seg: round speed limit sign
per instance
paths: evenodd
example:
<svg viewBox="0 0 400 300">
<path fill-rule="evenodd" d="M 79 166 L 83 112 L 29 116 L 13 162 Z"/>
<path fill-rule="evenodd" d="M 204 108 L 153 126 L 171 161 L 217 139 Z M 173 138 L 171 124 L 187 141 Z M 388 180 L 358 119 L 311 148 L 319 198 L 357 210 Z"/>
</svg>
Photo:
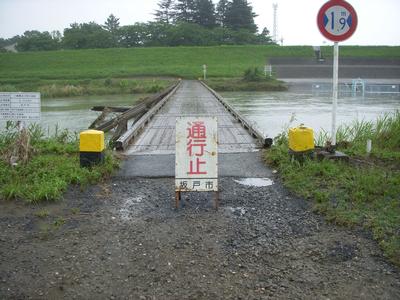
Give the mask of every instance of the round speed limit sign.
<svg viewBox="0 0 400 300">
<path fill-rule="evenodd" d="M 324 4 L 319 11 L 317 20 L 319 29 L 323 36 L 328 39 L 332 41 L 337 42 L 343 41 L 347 39 L 352 36 L 355 31 L 357 27 L 358 20 L 356 12 L 354 8 L 347 2 L 343 0 L 331 0 Z"/>
</svg>

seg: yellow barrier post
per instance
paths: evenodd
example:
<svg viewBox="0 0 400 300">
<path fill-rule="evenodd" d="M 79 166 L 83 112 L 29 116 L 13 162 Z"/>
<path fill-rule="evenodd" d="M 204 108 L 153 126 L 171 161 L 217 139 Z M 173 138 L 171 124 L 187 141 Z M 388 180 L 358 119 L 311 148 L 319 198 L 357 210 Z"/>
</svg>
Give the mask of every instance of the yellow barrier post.
<svg viewBox="0 0 400 300">
<path fill-rule="evenodd" d="M 297 157 L 302 157 L 305 155 L 312 155 L 314 151 L 315 147 L 314 140 L 314 132 L 312 128 L 306 127 L 302 124 L 298 127 L 289 129 L 289 153 Z"/>
<path fill-rule="evenodd" d="M 104 151 L 105 147 L 104 136 L 104 132 L 95 130 L 87 130 L 80 133 L 80 167 L 90 167 L 104 162 Z"/>
</svg>

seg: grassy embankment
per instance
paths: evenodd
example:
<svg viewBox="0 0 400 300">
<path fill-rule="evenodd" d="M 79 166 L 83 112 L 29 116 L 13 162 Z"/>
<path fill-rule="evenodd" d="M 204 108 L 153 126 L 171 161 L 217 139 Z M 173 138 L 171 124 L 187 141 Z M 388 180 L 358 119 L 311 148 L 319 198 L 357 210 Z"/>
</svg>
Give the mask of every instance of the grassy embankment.
<svg viewBox="0 0 400 300">
<path fill-rule="evenodd" d="M 245 83 L 240 81 L 246 69 L 258 67 L 261 71 L 269 57 L 285 56 L 298 57 L 314 57 L 311 46 L 290 46 L 286 47 L 272 46 L 221 46 L 217 47 L 189 47 L 110 49 L 76 50 L 44 52 L 10 53 L 0 53 L 0 91 L 40 91 L 44 97 L 71 96 L 97 94 L 137 93 L 154 92 L 160 90 L 171 82 L 165 82 L 164 78 L 183 78 L 194 79 L 202 76 L 202 65 L 207 64 L 209 84 L 216 89 L 235 90 L 278 90 L 282 88 L 279 82 L 273 80 L 255 83 Z M 400 47 L 350 47 L 342 46 L 340 56 L 377 57 L 400 57 Z M 331 51 L 330 47 L 323 47 L 324 56 L 329 56 Z M 151 78 L 160 78 L 155 80 Z"/>
<path fill-rule="evenodd" d="M 173 79 L 168 80 L 143 78 L 144 79 L 120 78 L 108 78 L 104 79 L 69 79 L 60 80 L 26 79 L 10 79 L 0 80 L 0 91 L 14 92 L 25 91 L 31 91 L 40 92 L 42 98 L 72 97 L 77 96 L 102 95 L 142 94 L 156 93 L 166 88 L 173 83 Z"/>
<path fill-rule="evenodd" d="M 118 166 L 118 161 L 114 155 L 110 152 L 106 152 L 105 163 L 90 169 L 86 168 L 80 168 L 79 157 L 79 148 L 77 136 L 65 130 L 61 132 L 57 132 L 51 137 L 45 137 L 43 131 L 37 126 L 31 126 L 27 132 L 21 134 L 16 130 L 15 125 L 9 123 L 6 129 L 0 133 L 0 199 L 20 199 L 32 203 L 43 201 L 53 201 L 59 199 L 70 184 L 76 184 L 83 187 L 89 184 L 98 182 L 112 173 Z M 12 167 L 12 162 L 18 157 L 17 164 Z"/>
<path fill-rule="evenodd" d="M 400 47 L 398 46 L 340 46 L 340 56 L 342 57 L 375 58 L 395 58 L 400 59 L 400 51 L 399 53 Z M 324 46 L 320 48 L 324 57 L 333 57 L 333 46 Z"/>
<path fill-rule="evenodd" d="M 346 163 L 324 160 L 320 162 L 313 160 L 307 160 L 303 163 L 292 162 L 288 154 L 288 146 L 287 133 L 282 134 L 276 141 L 272 149 L 266 151 L 265 156 L 268 163 L 278 168 L 285 185 L 296 194 L 313 200 L 315 210 L 326 215 L 328 220 L 341 225 L 354 226 L 361 225 L 371 230 L 373 235 L 389 258 L 396 264 L 400 266 L 400 111 L 392 115 L 387 115 L 378 119 L 376 123 L 370 122 L 357 122 L 350 126 L 342 126 L 338 131 L 337 136 L 339 149 L 350 156 L 350 162 Z M 368 138 L 372 140 L 373 149 L 369 156 L 366 152 L 366 142 Z M 317 139 L 320 146 L 327 140 L 326 135 L 322 135 Z"/>
</svg>

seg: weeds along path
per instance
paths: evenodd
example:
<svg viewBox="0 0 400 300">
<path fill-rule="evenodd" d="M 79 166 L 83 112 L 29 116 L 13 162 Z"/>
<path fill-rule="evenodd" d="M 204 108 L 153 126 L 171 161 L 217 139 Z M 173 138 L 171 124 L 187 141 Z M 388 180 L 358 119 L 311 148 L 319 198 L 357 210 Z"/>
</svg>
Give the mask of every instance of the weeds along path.
<svg viewBox="0 0 400 300">
<path fill-rule="evenodd" d="M 400 271 L 385 261 L 377 245 L 365 233 L 329 225 L 321 218 L 312 213 L 307 203 L 288 194 L 276 178 L 271 177 L 274 184 L 262 187 L 246 186 L 238 178 L 226 177 L 221 179 L 221 209 L 217 212 L 212 209 L 212 196 L 203 194 L 184 194 L 183 207 L 178 211 L 174 210 L 174 183 L 172 178 L 116 178 L 101 186 L 92 187 L 83 192 L 78 189 L 70 189 L 63 201 L 50 205 L 30 207 L 11 203 L 0 203 L 0 299 L 7 299 L 190 299 L 367 299 L 400 299 Z"/>
</svg>

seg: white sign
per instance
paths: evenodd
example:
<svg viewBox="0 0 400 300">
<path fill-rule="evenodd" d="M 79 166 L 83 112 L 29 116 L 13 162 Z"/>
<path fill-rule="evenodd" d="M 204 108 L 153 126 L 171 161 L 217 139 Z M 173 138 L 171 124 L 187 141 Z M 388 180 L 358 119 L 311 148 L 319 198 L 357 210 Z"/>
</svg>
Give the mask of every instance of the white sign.
<svg viewBox="0 0 400 300">
<path fill-rule="evenodd" d="M 217 117 L 181 117 L 176 120 L 176 157 L 175 180 L 175 188 L 177 192 L 194 191 L 218 191 L 218 177 L 217 126 Z"/>
<path fill-rule="evenodd" d="M 39 121 L 41 116 L 41 108 L 40 93 L 0 93 L 0 120 L 15 121 Z"/>
</svg>

